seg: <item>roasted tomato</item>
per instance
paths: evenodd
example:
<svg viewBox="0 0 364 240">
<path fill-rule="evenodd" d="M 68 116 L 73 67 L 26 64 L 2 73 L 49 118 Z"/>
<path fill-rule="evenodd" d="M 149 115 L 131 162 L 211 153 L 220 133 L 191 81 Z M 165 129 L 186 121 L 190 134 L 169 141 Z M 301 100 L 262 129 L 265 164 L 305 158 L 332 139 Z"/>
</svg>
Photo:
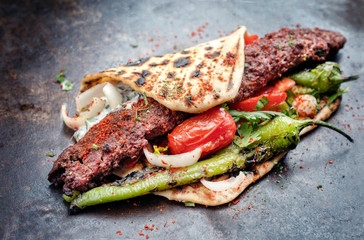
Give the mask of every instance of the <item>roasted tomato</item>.
<svg viewBox="0 0 364 240">
<path fill-rule="evenodd" d="M 279 81 L 273 86 L 266 87 L 259 91 L 256 95 L 257 96 L 238 102 L 229 105 L 230 108 L 241 111 L 254 111 L 258 102 L 262 97 L 266 97 L 268 99 L 268 103 L 260 110 L 270 110 L 275 111 L 279 105 L 285 102 L 287 95 L 285 91 L 289 90 L 295 85 L 295 81 L 291 79 L 287 78 L 283 78 L 283 79 Z"/>
<path fill-rule="evenodd" d="M 192 151 L 198 147 L 202 148 L 201 158 L 216 151 L 230 144 L 233 140 L 236 130 L 236 126 L 234 121 L 230 114 L 223 108 L 219 107 L 215 107 L 201 114 L 188 119 L 176 127 L 171 134 L 168 134 L 168 145 L 169 149 L 172 154 L 178 154 Z"/>
<path fill-rule="evenodd" d="M 278 81 L 277 82 L 274 86 L 274 90 L 279 91 L 286 91 L 291 89 L 296 83 L 295 81 L 289 78 L 283 78 L 282 80 Z"/>
<path fill-rule="evenodd" d="M 262 97 L 266 97 L 268 99 L 268 103 L 260 110 L 273 110 L 272 107 L 280 105 L 282 103 L 286 100 L 287 96 L 288 95 L 284 92 L 280 91 L 274 91 L 276 92 L 267 93 L 254 97 L 235 103 L 229 105 L 230 108 L 233 109 L 240 111 L 247 111 L 249 112 L 254 111 L 256 106 L 258 102 Z"/>
<path fill-rule="evenodd" d="M 245 45 L 247 45 L 254 43 L 252 42 L 258 39 L 258 36 L 256 35 L 250 35 L 248 37 L 247 35 L 244 39 L 245 43 Z"/>
</svg>

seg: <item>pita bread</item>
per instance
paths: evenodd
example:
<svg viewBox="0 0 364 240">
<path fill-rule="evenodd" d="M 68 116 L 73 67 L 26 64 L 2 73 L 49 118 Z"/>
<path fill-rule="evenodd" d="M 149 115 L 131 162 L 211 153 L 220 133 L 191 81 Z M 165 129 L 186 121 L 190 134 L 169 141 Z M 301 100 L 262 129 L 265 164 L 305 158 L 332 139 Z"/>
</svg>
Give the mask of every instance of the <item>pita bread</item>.
<svg viewBox="0 0 364 240">
<path fill-rule="evenodd" d="M 259 164 L 255 166 L 252 172 L 248 172 L 244 180 L 240 186 L 236 189 L 229 189 L 225 191 L 218 191 L 220 192 L 213 191 L 205 187 L 201 183 L 197 183 L 185 186 L 181 188 L 175 188 L 159 192 L 153 192 L 153 194 L 165 197 L 170 200 L 173 200 L 183 202 L 192 202 L 208 206 L 215 206 L 224 204 L 233 201 L 237 197 L 251 184 L 258 180 L 271 170 L 281 159 L 285 156 L 286 152 L 275 157 L 269 161 Z M 337 99 L 334 103 L 325 106 L 317 115 L 314 119 L 321 120 L 325 120 L 329 118 L 338 108 L 341 102 L 341 99 Z M 300 136 L 307 133 L 315 128 L 315 126 L 310 126 L 305 128 L 300 132 Z"/>
<path fill-rule="evenodd" d="M 115 83 L 120 82 L 131 87 L 131 88 L 140 93 L 144 93 L 168 108 L 173 110 L 194 113 L 200 113 L 220 104 L 232 99 L 236 96 L 240 87 L 244 71 L 244 37 L 248 35 L 246 27 L 240 26 L 237 30 L 230 35 L 222 38 L 201 44 L 172 54 L 144 59 L 94 74 L 87 75 L 82 79 L 81 86 L 81 93 L 93 86 L 106 81 Z"/>
</svg>

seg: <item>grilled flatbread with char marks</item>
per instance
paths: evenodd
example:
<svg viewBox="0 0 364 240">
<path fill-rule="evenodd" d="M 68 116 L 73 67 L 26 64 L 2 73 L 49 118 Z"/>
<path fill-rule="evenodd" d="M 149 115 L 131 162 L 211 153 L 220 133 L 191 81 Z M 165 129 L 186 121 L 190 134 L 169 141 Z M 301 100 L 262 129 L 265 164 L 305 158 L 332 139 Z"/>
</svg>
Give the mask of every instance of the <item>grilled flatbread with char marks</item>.
<svg viewBox="0 0 364 240">
<path fill-rule="evenodd" d="M 179 52 L 158 57 L 152 57 L 144 59 L 115 68 L 112 68 L 102 72 L 85 76 L 82 80 L 81 92 L 97 84 L 107 81 L 121 81 L 123 84 L 128 85 L 138 92 L 144 93 L 149 97 L 153 98 L 163 105 L 172 110 L 194 113 L 200 113 L 220 104 L 233 99 L 237 95 L 243 78 L 244 68 L 244 37 L 248 34 L 246 28 L 242 26 L 228 36 L 192 47 Z"/>
</svg>

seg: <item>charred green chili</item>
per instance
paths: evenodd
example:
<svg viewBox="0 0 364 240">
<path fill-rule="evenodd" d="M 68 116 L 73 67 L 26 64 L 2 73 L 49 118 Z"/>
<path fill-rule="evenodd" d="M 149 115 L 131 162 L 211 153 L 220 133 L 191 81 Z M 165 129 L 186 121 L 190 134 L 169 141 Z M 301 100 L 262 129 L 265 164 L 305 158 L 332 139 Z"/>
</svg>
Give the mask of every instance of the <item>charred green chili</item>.
<svg viewBox="0 0 364 240">
<path fill-rule="evenodd" d="M 342 77 L 342 73 L 338 64 L 334 62 L 326 62 L 319 65 L 315 68 L 309 71 L 302 71 L 298 73 L 288 76 L 290 78 L 296 81 L 297 84 L 314 89 L 320 94 L 327 93 L 335 93 L 339 88 L 341 83 L 358 79 L 358 75 L 345 78 Z"/>
<path fill-rule="evenodd" d="M 95 188 L 79 195 L 72 200 L 70 207 L 70 212 L 73 213 L 78 210 L 88 206 L 127 199 L 147 194 L 153 191 L 160 191 L 187 184 L 199 181 L 201 178 L 210 177 L 238 170 L 244 169 L 248 164 L 252 164 L 263 162 L 280 153 L 287 151 L 296 147 L 300 139 L 299 134 L 300 130 L 306 126 L 316 124 L 325 126 L 333 129 L 339 132 L 352 141 L 352 139 L 346 134 L 332 126 L 324 122 L 313 120 L 305 120 L 301 121 L 292 119 L 283 115 L 274 114 L 275 117 L 266 124 L 257 129 L 259 138 L 246 148 L 241 148 L 233 144 L 221 150 L 208 159 L 196 163 L 187 167 L 172 169 L 167 169 L 156 172 L 148 177 L 137 182 L 125 185 L 110 184 Z"/>
</svg>

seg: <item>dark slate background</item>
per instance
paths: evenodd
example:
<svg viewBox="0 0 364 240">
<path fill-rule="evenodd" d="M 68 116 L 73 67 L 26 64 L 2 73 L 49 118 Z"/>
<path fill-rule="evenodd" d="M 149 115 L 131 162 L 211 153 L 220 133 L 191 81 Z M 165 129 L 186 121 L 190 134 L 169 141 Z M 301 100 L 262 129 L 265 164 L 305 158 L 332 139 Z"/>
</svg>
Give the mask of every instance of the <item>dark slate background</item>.
<svg viewBox="0 0 364 240">
<path fill-rule="evenodd" d="M 44 1 L 20 1 L 2 0 L 0 6 L 0 74 L 0 239 L 146 239 L 148 234 L 149 239 L 356 239 L 364 239 L 364 167 L 363 158 L 364 150 L 363 77 L 357 81 L 345 84 L 351 91 L 344 96 L 342 106 L 329 121 L 350 133 L 356 142 L 351 144 L 334 132 L 321 128 L 306 136 L 297 148 L 289 153 L 282 164 L 240 196 L 240 202 L 217 207 L 196 206 L 192 208 L 154 196 L 147 196 L 127 201 L 90 208 L 78 215 L 68 216 L 67 206 L 61 197 L 61 191 L 50 186 L 46 178 L 53 162 L 45 154 L 49 152 L 58 154 L 71 143 L 72 132 L 63 125 L 59 112 L 62 103 L 68 103 L 71 109 L 75 108 L 74 100 L 82 77 L 141 57 L 165 54 L 228 34 L 239 25 L 246 25 L 251 33 L 261 35 L 286 27 L 295 27 L 297 23 L 305 27 L 319 27 L 341 32 L 349 39 L 345 47 L 336 58 L 346 75 L 357 74 L 363 75 L 363 23 L 364 1 L 286 1 L 282 0 L 266 1 L 146 1 L 70 1 L 66 0 Z M 56 74 L 64 67 L 69 80 L 75 83 L 75 88 L 69 92 L 63 92 L 54 82 Z M 145 231 L 144 225 L 155 226 L 153 231 Z M 132 49 L 131 44 L 139 46 Z"/>
</svg>

